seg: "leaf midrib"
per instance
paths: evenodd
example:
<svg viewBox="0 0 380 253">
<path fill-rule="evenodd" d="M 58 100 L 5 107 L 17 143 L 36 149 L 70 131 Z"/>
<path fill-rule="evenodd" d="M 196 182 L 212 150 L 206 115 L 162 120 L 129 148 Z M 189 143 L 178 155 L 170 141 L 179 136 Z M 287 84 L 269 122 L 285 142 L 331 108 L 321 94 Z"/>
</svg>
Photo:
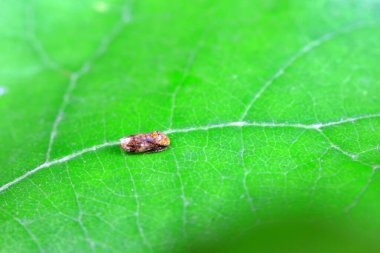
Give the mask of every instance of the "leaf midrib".
<svg viewBox="0 0 380 253">
<path fill-rule="evenodd" d="M 219 124 L 210 125 L 170 130 L 162 131 L 167 134 L 184 133 L 199 131 L 207 131 L 211 129 L 220 129 L 228 127 L 252 127 L 275 128 L 298 128 L 310 130 L 314 130 L 321 134 L 324 138 L 328 137 L 322 133 L 322 128 L 325 128 L 349 123 L 353 123 L 357 121 L 375 118 L 380 118 L 380 113 L 376 114 L 363 115 L 344 119 L 338 121 L 323 123 L 306 124 L 298 123 L 288 123 L 248 122 L 242 121 Z M 49 162 L 45 162 L 10 182 L 7 183 L 0 187 L 0 194 L 12 186 L 42 169 L 74 159 L 77 157 L 90 152 L 107 147 L 119 145 L 119 140 L 113 141 L 95 145 L 72 153 L 61 158 L 53 160 Z M 332 146 L 337 147 L 339 152 L 353 159 L 354 155 L 344 151 L 328 139 Z M 369 166 L 367 163 L 363 165 Z"/>
</svg>

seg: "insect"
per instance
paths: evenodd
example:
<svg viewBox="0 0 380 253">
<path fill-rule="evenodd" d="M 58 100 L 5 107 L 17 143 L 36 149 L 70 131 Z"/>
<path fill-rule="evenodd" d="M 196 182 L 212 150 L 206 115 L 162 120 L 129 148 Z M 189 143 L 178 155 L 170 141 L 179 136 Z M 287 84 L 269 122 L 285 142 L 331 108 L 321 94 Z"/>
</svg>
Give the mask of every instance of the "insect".
<svg viewBox="0 0 380 253">
<path fill-rule="evenodd" d="M 129 153 L 136 153 L 153 152 L 157 152 L 164 151 L 170 144 L 170 140 L 167 135 L 163 133 L 158 131 L 153 131 L 155 132 L 139 134 L 127 136 L 120 139 L 120 144 L 122 149 Z"/>
</svg>

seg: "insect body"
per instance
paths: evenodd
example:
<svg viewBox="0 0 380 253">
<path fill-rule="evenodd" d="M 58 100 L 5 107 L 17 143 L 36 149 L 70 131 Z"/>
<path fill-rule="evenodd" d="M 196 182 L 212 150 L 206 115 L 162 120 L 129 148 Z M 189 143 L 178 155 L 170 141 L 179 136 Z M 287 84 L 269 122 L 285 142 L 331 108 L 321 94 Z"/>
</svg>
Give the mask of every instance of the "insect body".
<svg viewBox="0 0 380 253">
<path fill-rule="evenodd" d="M 165 150 L 170 144 L 170 140 L 164 133 L 157 131 L 153 132 L 127 136 L 120 139 L 120 144 L 122 149 L 129 153 L 133 153 L 154 152 L 159 152 Z"/>
</svg>

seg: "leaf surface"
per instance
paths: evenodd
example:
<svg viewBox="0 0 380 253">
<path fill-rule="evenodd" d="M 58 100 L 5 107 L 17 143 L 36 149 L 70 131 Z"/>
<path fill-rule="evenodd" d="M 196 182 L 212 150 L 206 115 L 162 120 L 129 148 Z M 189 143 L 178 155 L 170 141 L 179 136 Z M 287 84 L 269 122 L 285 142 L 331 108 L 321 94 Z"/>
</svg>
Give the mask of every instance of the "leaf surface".
<svg viewBox="0 0 380 253">
<path fill-rule="evenodd" d="M 379 1 L 296 1 L 155 1 L 57 1 L 39 0 L 27 2 L 5 0 L 0 3 L 0 111 L 2 118 L 0 125 L 1 150 L 0 155 L 0 251 L 5 252 L 92 252 L 160 252 L 183 251 L 189 246 L 215 240 L 294 215 L 334 218 L 363 228 L 370 237 L 380 232 L 380 176 L 377 169 L 380 165 L 380 71 L 378 63 L 380 58 Z M 127 155 L 118 148 L 118 139 L 126 135 L 154 131 L 165 131 L 173 143 L 168 151 L 153 154 Z"/>
</svg>

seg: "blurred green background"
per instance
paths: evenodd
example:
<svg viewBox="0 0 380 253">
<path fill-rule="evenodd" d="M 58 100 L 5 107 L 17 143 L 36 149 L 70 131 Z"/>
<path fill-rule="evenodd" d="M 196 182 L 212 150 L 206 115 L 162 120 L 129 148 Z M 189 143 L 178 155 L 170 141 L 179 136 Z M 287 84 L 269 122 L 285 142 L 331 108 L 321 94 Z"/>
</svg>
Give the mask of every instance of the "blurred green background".
<svg viewBox="0 0 380 253">
<path fill-rule="evenodd" d="M 379 252 L 380 214 L 380 69 L 380 0 L 270 0 L 168 1 L 148 0 L 112 1 L 2 0 L 0 4 L 0 252 Z M 153 154 L 127 155 L 118 148 L 118 139 L 126 135 L 156 130 L 166 132 L 173 143 L 168 151 Z"/>
</svg>

